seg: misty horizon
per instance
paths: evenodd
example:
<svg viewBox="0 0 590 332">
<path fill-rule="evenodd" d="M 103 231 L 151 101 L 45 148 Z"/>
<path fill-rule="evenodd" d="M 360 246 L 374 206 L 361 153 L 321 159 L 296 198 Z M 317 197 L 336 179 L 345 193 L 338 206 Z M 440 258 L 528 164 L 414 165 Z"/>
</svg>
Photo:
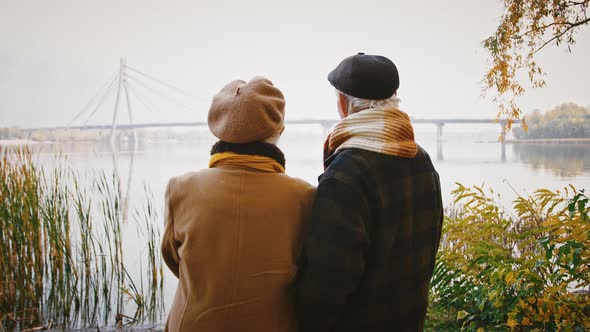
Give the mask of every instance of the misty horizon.
<svg viewBox="0 0 590 332">
<path fill-rule="evenodd" d="M 259 0 L 254 4 L 208 1 L 198 3 L 175 1 L 164 6 L 142 1 L 87 3 L 65 0 L 43 3 L 24 1 L 16 3 L 0 0 L 0 121 L 2 127 L 51 127 L 67 125 L 119 68 L 119 57 L 125 57 L 129 65 L 190 93 L 196 98 L 182 101 L 189 107 L 181 107 L 169 102 L 152 100 L 152 110 L 136 101 L 133 105 L 135 123 L 190 122 L 205 121 L 211 97 L 229 81 L 261 75 L 270 78 L 286 97 L 286 120 L 313 119 L 338 119 L 334 91 L 326 79 L 327 73 L 345 57 L 361 52 L 386 55 L 399 67 L 401 82 L 399 93 L 401 109 L 414 118 L 495 118 L 497 111 L 491 97 L 482 98 L 480 89 L 488 55 L 480 43 L 494 31 L 501 14 L 501 5 L 494 1 L 474 3 L 466 0 L 417 4 L 368 1 L 361 6 L 347 6 L 338 2 L 283 4 Z M 586 29 L 579 32 L 571 54 L 559 48 L 544 49 L 539 59 L 547 73 L 548 88 L 528 91 L 519 101 L 524 113 L 537 109 L 548 110 L 567 101 L 584 106 L 590 105 L 587 82 L 590 72 L 585 60 L 590 53 L 590 32 Z M 87 124 L 109 124 L 112 120 L 115 99 L 112 95 Z M 117 123 L 128 123 L 126 108 L 122 106 Z M 372 17 L 372 20 L 355 21 L 355 17 Z M 84 125 L 83 118 L 71 125 Z"/>
</svg>

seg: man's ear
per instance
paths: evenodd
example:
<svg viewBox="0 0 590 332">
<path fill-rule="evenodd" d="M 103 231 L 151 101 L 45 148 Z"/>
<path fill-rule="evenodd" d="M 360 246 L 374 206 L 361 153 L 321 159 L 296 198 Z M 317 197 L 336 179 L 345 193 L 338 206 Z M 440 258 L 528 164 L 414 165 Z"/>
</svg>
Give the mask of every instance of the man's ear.
<svg viewBox="0 0 590 332">
<path fill-rule="evenodd" d="M 343 93 L 338 93 L 338 98 L 339 112 L 341 117 L 344 118 L 349 115 L 348 114 L 349 110 L 347 109 L 348 107 L 348 102 L 346 98 Z"/>
</svg>

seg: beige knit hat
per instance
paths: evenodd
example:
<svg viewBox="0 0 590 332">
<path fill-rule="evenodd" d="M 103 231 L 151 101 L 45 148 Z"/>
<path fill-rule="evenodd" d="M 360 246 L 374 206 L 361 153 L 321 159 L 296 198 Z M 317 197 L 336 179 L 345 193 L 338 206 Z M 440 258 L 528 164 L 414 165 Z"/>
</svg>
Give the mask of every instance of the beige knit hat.
<svg viewBox="0 0 590 332">
<path fill-rule="evenodd" d="M 255 77 L 247 83 L 241 80 L 231 81 L 214 97 L 208 113 L 208 124 L 211 131 L 220 140 L 232 143 L 247 143 L 261 141 L 271 136 L 283 127 L 285 100 L 283 94 L 273 84 L 270 80 L 262 77 Z"/>
</svg>

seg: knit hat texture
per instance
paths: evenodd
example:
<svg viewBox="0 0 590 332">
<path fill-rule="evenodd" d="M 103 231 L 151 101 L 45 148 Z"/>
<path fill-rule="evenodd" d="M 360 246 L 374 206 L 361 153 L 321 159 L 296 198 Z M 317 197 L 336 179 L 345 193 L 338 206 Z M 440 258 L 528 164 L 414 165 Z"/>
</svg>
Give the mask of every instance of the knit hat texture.
<svg viewBox="0 0 590 332">
<path fill-rule="evenodd" d="M 248 82 L 241 80 L 236 80 L 229 83 L 214 97 L 208 113 L 208 124 L 211 131 L 216 137 L 225 142 L 240 144 L 261 141 L 271 136 L 282 128 L 284 119 L 285 100 L 281 91 L 275 87 L 271 81 L 262 77 L 255 77 Z"/>
</svg>

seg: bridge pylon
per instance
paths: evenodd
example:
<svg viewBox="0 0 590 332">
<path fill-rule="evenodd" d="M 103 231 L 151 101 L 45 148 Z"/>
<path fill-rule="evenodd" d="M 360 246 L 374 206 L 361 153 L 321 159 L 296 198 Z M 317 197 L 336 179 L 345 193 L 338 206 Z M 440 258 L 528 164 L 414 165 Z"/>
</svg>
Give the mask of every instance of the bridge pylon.
<svg viewBox="0 0 590 332">
<path fill-rule="evenodd" d="M 120 66 L 118 78 L 118 85 L 116 98 L 111 129 L 111 133 L 110 140 L 111 144 L 115 143 L 116 136 L 117 118 L 119 107 L 121 100 L 122 92 L 124 92 L 124 97 L 126 101 L 127 108 L 130 124 L 133 125 L 133 115 L 131 106 L 131 102 L 128 85 L 127 66 L 125 58 L 120 58 Z M 135 130 L 131 127 L 131 140 L 135 142 Z"/>
</svg>

